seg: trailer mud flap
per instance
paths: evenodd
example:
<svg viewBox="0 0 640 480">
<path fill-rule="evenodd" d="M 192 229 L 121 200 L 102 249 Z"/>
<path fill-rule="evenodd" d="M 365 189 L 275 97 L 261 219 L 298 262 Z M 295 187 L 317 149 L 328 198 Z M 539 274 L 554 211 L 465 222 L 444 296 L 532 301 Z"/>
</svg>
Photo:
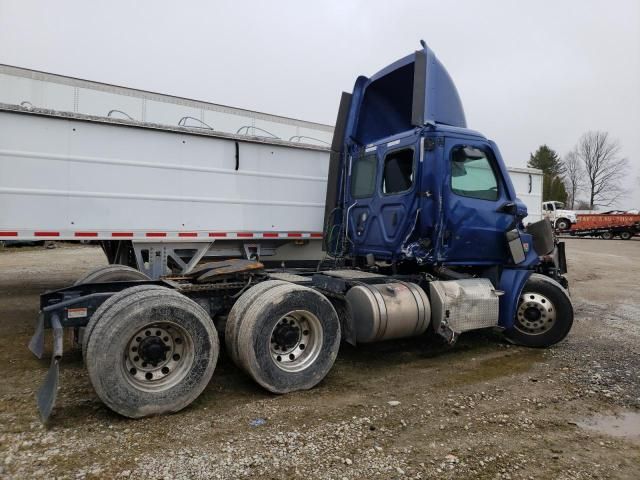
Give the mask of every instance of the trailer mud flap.
<svg viewBox="0 0 640 480">
<path fill-rule="evenodd" d="M 53 350 L 51 364 L 43 383 L 36 393 L 37 404 L 41 419 L 43 423 L 47 423 L 53 409 L 57 396 L 59 377 L 59 363 L 62 357 L 63 351 L 63 328 L 57 314 L 52 314 L 51 323 L 53 334 Z M 38 332 L 36 332 L 35 338 Z"/>
</svg>

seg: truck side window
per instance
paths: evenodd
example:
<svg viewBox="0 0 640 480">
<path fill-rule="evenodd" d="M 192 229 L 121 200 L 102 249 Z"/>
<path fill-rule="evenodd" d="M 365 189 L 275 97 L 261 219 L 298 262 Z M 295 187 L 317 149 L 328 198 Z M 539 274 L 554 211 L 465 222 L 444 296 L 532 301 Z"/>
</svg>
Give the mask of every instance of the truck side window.
<svg viewBox="0 0 640 480">
<path fill-rule="evenodd" d="M 403 149 L 394 151 L 387 154 L 384 161 L 384 170 L 382 190 L 384 194 L 394 194 L 404 192 L 410 189 L 413 183 L 414 171 L 414 153 L 413 149 Z"/>
<path fill-rule="evenodd" d="M 493 201 L 498 199 L 498 182 L 495 173 L 487 156 L 482 150 L 470 147 L 456 147 L 452 152 L 451 175 L 451 187 L 453 192 L 458 195 L 474 198 Z"/>
<path fill-rule="evenodd" d="M 377 163 L 377 158 L 375 153 L 356 158 L 352 167 L 351 186 L 351 194 L 353 198 L 363 198 L 372 196 L 375 190 Z"/>
</svg>

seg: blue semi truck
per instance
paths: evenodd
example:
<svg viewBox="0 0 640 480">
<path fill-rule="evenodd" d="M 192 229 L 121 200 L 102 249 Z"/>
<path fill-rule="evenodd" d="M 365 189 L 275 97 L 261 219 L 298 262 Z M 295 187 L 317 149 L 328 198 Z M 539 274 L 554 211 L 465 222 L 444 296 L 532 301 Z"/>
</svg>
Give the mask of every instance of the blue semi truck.
<svg viewBox="0 0 640 480">
<path fill-rule="evenodd" d="M 532 347 L 547 347 L 564 339 L 572 327 L 573 309 L 567 289 L 564 245 L 557 241 L 547 220 L 523 226 L 527 208 L 517 197 L 496 144 L 467 127 L 462 104 L 451 77 L 432 51 L 423 43 L 421 49 L 399 60 L 370 77 L 358 77 L 352 93 L 342 95 L 331 151 L 323 243 L 326 258 L 314 267 L 289 265 L 269 268 L 260 260 L 259 248 L 247 252 L 247 259 L 229 258 L 197 266 L 186 275 L 170 275 L 152 281 L 131 266 L 112 265 L 98 269 L 69 287 L 41 294 L 41 314 L 29 348 L 40 358 L 44 352 L 44 331 L 53 330 L 53 352 L 50 370 L 37 395 L 41 416 L 46 422 L 55 404 L 65 328 L 73 331 L 82 351 L 92 385 L 103 402 L 114 411 L 131 418 L 180 411 L 201 393 L 213 375 L 221 348 L 219 338 L 223 337 L 227 356 L 267 391 L 281 394 L 315 387 L 331 369 L 342 341 L 357 344 L 422 335 L 430 331 L 452 344 L 465 331 L 489 328 L 500 329 L 511 342 Z"/>
</svg>

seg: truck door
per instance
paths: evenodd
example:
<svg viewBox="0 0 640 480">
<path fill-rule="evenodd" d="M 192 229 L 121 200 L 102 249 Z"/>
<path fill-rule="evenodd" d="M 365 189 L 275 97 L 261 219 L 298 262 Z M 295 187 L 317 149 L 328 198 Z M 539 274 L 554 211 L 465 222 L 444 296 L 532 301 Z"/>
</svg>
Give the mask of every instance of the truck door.
<svg viewBox="0 0 640 480">
<path fill-rule="evenodd" d="M 494 152 L 489 142 L 463 140 L 448 137 L 445 141 L 445 170 L 443 190 L 443 222 L 438 259 L 446 263 L 469 264 L 504 264 L 510 257 L 505 237 L 506 232 L 516 225 L 516 208 L 514 191 L 498 152 Z"/>
<path fill-rule="evenodd" d="M 365 255 L 371 252 L 376 257 L 389 259 L 395 257 L 400 251 L 402 242 L 415 221 L 417 207 L 416 188 L 420 153 L 419 137 L 413 135 L 401 139 L 368 147 L 353 159 L 349 181 L 351 202 L 348 215 L 349 227 L 349 237 L 353 244 L 355 255 Z"/>
</svg>

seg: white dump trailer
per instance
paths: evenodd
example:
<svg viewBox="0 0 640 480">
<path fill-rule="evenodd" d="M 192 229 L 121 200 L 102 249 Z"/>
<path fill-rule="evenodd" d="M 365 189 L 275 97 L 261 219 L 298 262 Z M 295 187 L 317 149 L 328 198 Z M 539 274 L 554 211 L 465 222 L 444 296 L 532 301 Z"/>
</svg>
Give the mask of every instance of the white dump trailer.
<svg viewBox="0 0 640 480">
<path fill-rule="evenodd" d="M 204 257 L 258 257 L 271 262 L 316 262 L 323 257 L 321 246 L 330 142 L 334 131 L 331 126 L 12 67 L 0 65 L 0 240 L 87 240 L 100 241 L 111 263 L 132 264 L 154 278 L 171 270 L 185 274 Z M 529 206 L 528 222 L 541 219 L 541 172 L 532 169 L 510 168 L 510 174 L 518 195 Z"/>
<path fill-rule="evenodd" d="M 543 174 L 541 170 L 530 168 L 508 167 L 509 174 L 515 190 L 519 199 L 523 201 L 527 206 L 528 215 L 524 220 L 525 224 L 537 222 L 543 218 L 542 211 L 542 196 Z"/>
</svg>

